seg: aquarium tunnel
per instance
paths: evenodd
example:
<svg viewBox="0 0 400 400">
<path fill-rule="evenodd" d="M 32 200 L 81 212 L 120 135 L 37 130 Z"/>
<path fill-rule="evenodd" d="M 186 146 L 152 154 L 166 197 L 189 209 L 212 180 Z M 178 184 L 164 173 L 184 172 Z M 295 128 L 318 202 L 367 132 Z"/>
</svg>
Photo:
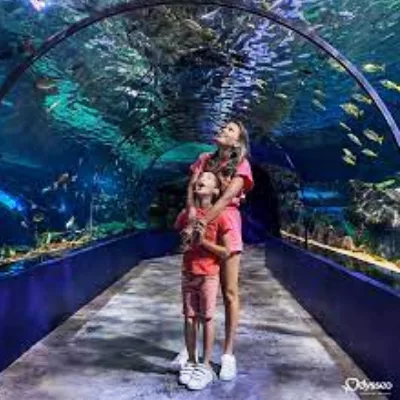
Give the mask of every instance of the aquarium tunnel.
<svg viewBox="0 0 400 400">
<path fill-rule="evenodd" d="M 191 166 L 202 153 L 215 153 L 214 136 L 230 121 L 241 121 L 248 131 L 250 164 L 255 185 L 240 205 L 244 243 L 239 278 L 241 309 L 235 344 L 238 372 L 234 382 L 216 381 L 197 398 L 262 399 L 350 399 L 366 397 L 400 399 L 400 84 L 400 1 L 393 0 L 1 0 L 0 5 L 0 372 L 0 399 L 187 399 L 188 393 L 168 364 L 184 347 L 180 277 L 182 258 L 179 233 L 173 228 L 178 215 L 185 208 Z M 223 302 L 219 294 L 216 318 L 215 371 L 219 369 L 225 317 Z"/>
</svg>

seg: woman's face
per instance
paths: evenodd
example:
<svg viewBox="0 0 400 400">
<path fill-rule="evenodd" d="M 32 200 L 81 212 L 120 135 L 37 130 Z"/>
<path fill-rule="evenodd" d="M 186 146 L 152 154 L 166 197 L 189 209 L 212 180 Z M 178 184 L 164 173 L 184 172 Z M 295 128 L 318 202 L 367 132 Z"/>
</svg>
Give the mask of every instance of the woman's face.
<svg viewBox="0 0 400 400">
<path fill-rule="evenodd" d="M 214 141 L 218 146 L 223 147 L 234 147 L 239 145 L 240 132 L 241 132 L 240 128 L 237 124 L 233 122 L 228 122 L 214 137 Z"/>
</svg>

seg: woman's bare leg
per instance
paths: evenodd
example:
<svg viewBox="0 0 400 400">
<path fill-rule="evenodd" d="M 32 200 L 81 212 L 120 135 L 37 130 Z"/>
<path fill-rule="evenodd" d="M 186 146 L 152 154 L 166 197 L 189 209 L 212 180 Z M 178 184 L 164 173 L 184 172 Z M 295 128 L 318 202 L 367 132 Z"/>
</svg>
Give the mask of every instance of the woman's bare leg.
<svg viewBox="0 0 400 400">
<path fill-rule="evenodd" d="M 239 289 L 238 285 L 240 261 L 241 261 L 241 253 L 236 253 L 227 260 L 221 269 L 221 286 L 225 308 L 225 331 L 224 354 L 233 354 L 234 339 L 239 319 L 239 311 L 240 307 L 239 300 Z"/>
<path fill-rule="evenodd" d="M 208 366 L 210 366 L 210 362 L 211 358 L 215 335 L 215 323 L 213 318 L 203 319 L 203 335 L 204 341 L 203 339 L 204 358 L 203 363 L 207 365 Z"/>
</svg>

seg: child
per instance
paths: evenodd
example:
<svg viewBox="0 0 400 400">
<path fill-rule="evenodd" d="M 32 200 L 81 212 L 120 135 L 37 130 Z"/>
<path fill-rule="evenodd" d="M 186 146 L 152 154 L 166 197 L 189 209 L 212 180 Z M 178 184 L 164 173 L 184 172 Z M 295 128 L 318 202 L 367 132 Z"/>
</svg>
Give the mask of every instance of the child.
<svg viewBox="0 0 400 400">
<path fill-rule="evenodd" d="M 230 226 L 223 213 L 218 217 L 208 224 L 205 230 L 185 250 L 183 259 L 182 280 L 183 313 L 185 317 L 184 325 L 186 346 L 189 357 L 188 361 L 179 373 L 179 382 L 186 385 L 190 390 L 201 390 L 214 380 L 215 374 L 210 365 L 210 361 L 214 338 L 214 316 L 219 285 L 219 263 L 230 256 L 228 237 Z M 202 172 L 199 177 L 194 187 L 194 196 L 196 212 L 199 216 L 204 215 L 220 195 L 220 181 L 213 172 Z M 198 322 L 203 326 L 203 344 L 204 352 L 203 363 L 196 363 L 196 342 Z M 175 224 L 175 228 L 183 231 L 189 222 L 187 210 L 183 210 L 179 215 Z"/>
</svg>

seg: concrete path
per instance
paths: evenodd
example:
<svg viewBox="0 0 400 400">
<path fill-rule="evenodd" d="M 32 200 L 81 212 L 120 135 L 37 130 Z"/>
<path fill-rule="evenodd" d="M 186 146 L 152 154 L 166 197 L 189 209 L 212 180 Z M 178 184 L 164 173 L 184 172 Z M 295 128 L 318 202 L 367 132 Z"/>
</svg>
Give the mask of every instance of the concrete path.
<svg viewBox="0 0 400 400">
<path fill-rule="evenodd" d="M 248 247 L 244 256 L 241 277 L 242 309 L 236 349 L 239 371 L 236 381 L 226 383 L 218 381 L 202 392 L 191 392 L 177 384 L 177 375 L 169 370 L 169 361 L 173 359 L 183 344 L 179 277 L 181 256 L 173 256 L 145 261 L 36 345 L 0 375 L 0 400 L 95 400 L 174 399 L 307 400 L 343 400 L 359 398 L 354 394 L 345 392 L 342 386 L 347 376 L 365 378 L 352 362 L 316 324 L 271 275 L 265 265 L 262 248 Z M 223 307 L 220 300 L 218 308 L 217 323 L 218 332 L 214 355 L 218 371 L 223 331 Z"/>
</svg>

